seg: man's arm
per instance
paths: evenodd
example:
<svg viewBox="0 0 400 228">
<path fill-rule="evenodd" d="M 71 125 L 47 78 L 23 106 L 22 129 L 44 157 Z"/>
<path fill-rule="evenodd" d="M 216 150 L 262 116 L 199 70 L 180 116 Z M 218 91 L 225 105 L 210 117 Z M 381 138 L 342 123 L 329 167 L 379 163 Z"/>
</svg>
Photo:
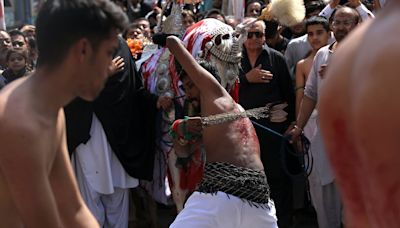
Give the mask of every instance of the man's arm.
<svg viewBox="0 0 400 228">
<path fill-rule="evenodd" d="M 45 163 L 46 159 L 40 146 L 40 142 L 44 140 L 41 136 L 37 134 L 37 130 L 30 126 L 29 120 L 25 119 L 25 121 L 17 120 L 17 117 L 10 117 L 6 118 L 2 118 L 0 130 L 0 141 L 2 148 L 0 151 L 0 169 L 5 181 L 6 186 L 1 186 L 8 189 L 24 226 L 29 227 L 61 227 L 61 223 L 56 204 L 48 177 L 48 168 Z"/>
<path fill-rule="evenodd" d="M 300 107 L 301 102 L 304 95 L 305 82 L 304 71 L 303 69 L 304 65 L 304 61 L 299 61 L 297 64 L 296 71 L 295 86 L 296 104 L 295 113 L 296 117 L 297 117 L 299 113 Z"/>
<path fill-rule="evenodd" d="M 320 64 L 317 63 L 317 57 L 319 55 L 317 52 L 317 55 L 314 59 L 312 68 L 311 69 L 307 80 L 303 98 L 302 98 L 298 115 L 297 114 L 296 124 L 293 129 L 291 129 L 290 133 L 292 136 L 292 141 L 297 139 L 297 138 L 301 133 L 304 127 L 307 123 L 316 105 L 318 97 L 318 71 Z"/>
<path fill-rule="evenodd" d="M 375 18 L 374 14 L 359 0 L 349 0 L 349 2 L 350 6 L 357 10 L 361 17 L 362 21 L 365 21 L 371 18 Z"/>
<path fill-rule="evenodd" d="M 50 180 L 55 199 L 56 200 L 63 227 L 85 227 L 90 228 L 99 226 L 96 220 L 86 206 L 80 194 L 72 169 L 67 150 L 66 143 L 65 123 L 63 111 L 60 111 L 57 131 L 61 131 L 61 140 L 53 165 L 50 176 Z"/>
<path fill-rule="evenodd" d="M 195 85 L 199 88 L 199 90 L 203 92 L 205 91 L 217 94 L 217 96 L 221 96 L 225 95 L 226 91 L 222 88 L 217 80 L 209 72 L 199 65 L 189 52 L 186 49 L 178 38 L 174 36 L 169 36 L 166 41 L 166 44 L 170 51 L 182 66 L 184 70 L 191 79 Z"/>
<path fill-rule="evenodd" d="M 329 19 L 337 6 L 339 5 L 340 1 L 341 0 L 331 0 L 319 14 L 319 16 L 325 17 L 328 21 Z"/>
</svg>

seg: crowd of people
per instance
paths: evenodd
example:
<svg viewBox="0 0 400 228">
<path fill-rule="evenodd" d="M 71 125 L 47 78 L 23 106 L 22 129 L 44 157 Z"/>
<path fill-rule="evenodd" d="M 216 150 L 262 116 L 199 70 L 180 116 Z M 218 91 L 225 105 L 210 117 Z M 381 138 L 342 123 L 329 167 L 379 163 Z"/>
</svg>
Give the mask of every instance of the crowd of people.
<svg viewBox="0 0 400 228">
<path fill-rule="evenodd" d="M 25 25 L 18 29 L 0 32 L 0 137 L 4 149 L 0 152 L 0 217 L 6 227 L 36 226 L 41 227 L 139 227 L 143 212 L 153 214 L 145 227 L 161 226 L 155 217 L 157 206 L 176 207 L 176 218 L 170 227 L 295 227 L 299 210 L 314 208 L 319 228 L 362 227 L 396 227 L 398 210 L 394 206 L 387 221 L 378 217 L 367 218 L 373 212 L 380 213 L 388 204 L 371 205 L 366 198 L 379 200 L 372 185 L 364 191 L 359 171 L 352 172 L 350 165 L 362 165 L 363 173 L 387 180 L 369 170 L 376 152 L 373 146 L 368 151 L 370 156 L 365 161 L 362 154 L 363 144 L 351 133 L 360 133 L 361 124 L 373 119 L 357 120 L 358 125 L 349 130 L 351 114 L 336 112 L 343 105 L 337 101 L 333 102 L 337 110 L 329 105 L 337 95 L 342 103 L 355 105 L 357 95 L 349 88 L 364 89 L 351 82 L 345 82 L 344 76 L 361 77 L 351 70 L 349 56 L 346 64 L 337 57 L 356 52 L 347 38 L 359 27 L 363 27 L 362 33 L 368 33 L 375 23 L 388 23 L 382 18 L 375 19 L 375 14 L 386 9 L 384 0 L 304 0 L 305 19 L 290 25 L 282 23 L 277 17 L 266 20 L 260 19 L 272 4 L 268 1 L 253 0 L 239 1 L 212 0 L 172 1 L 136 0 L 48 0 L 42 4 L 36 25 Z M 357 151 L 353 162 L 342 162 L 335 154 L 346 160 L 346 150 Z M 383 187 L 379 193 L 397 193 L 397 185 L 389 190 Z M 333 90 L 341 85 L 345 88 L 345 95 Z M 265 114 L 245 112 L 262 108 Z M 388 142 L 387 150 L 392 153 L 396 147 Z M 385 171 L 391 176 L 394 168 L 390 165 Z M 358 181 L 348 185 L 347 177 Z M 369 74 L 358 65 L 357 71 Z M 360 32 L 355 37 L 362 40 Z"/>
</svg>

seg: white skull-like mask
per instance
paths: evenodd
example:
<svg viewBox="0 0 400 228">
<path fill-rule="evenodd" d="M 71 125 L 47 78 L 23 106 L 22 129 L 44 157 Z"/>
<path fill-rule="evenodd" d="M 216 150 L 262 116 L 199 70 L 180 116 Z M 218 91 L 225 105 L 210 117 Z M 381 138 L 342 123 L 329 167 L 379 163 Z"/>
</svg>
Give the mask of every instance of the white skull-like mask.
<svg viewBox="0 0 400 228">
<path fill-rule="evenodd" d="M 216 70 L 222 86 L 229 91 L 235 83 L 238 78 L 239 72 L 239 67 L 241 60 L 241 48 L 242 44 L 241 39 L 236 37 L 236 33 L 230 26 L 215 19 L 205 19 L 191 26 L 187 31 L 183 38 L 185 45 L 195 58 L 200 58 L 209 62 Z"/>
</svg>

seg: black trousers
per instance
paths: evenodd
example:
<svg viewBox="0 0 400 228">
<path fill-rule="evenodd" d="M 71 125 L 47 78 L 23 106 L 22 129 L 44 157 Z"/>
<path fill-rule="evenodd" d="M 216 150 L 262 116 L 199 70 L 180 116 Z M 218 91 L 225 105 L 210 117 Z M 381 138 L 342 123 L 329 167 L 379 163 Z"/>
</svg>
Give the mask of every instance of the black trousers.
<svg viewBox="0 0 400 228">
<path fill-rule="evenodd" d="M 293 203 L 292 182 L 287 178 L 280 178 L 276 179 L 272 178 L 268 178 L 268 183 L 270 187 L 270 191 L 271 191 L 270 195 L 274 202 L 277 214 L 278 222 L 278 226 L 281 228 L 288 228 L 292 226 L 293 220 Z"/>
<path fill-rule="evenodd" d="M 270 195 L 274 202 L 276 207 L 278 222 L 278 226 L 281 228 L 288 228 L 292 226 L 293 216 L 293 185 L 291 179 L 283 167 L 285 164 L 282 159 L 284 158 L 281 153 L 282 138 L 255 126 L 256 131 L 260 142 L 261 158 L 266 174 L 271 193 Z M 268 127 L 282 134 L 287 128 L 287 124 L 263 124 Z"/>
</svg>

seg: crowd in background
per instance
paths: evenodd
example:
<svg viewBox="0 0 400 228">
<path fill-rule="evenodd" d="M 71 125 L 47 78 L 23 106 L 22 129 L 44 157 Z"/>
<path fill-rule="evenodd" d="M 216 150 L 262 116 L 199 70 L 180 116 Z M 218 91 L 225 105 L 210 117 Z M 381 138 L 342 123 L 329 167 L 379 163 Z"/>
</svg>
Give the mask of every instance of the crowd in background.
<svg viewBox="0 0 400 228">
<path fill-rule="evenodd" d="M 384 1 L 356 0 L 343 1 L 339 0 L 304 0 L 306 16 L 303 22 L 288 28 L 277 21 L 265 21 L 250 29 L 244 46 L 240 75 L 239 103 L 246 109 L 259 107 L 271 102 L 288 102 L 288 120 L 282 123 L 271 123 L 266 120 L 259 123 L 282 134 L 291 131 L 298 126 L 295 123 L 302 111 L 301 105 L 304 96 L 309 96 L 310 91 L 305 90 L 308 84 L 307 79 L 313 73 L 322 76 L 328 60 L 317 66 L 321 69 L 315 69 L 315 57 L 320 49 L 327 45 L 338 43 L 360 22 L 373 19 L 375 14 L 385 5 Z M 275 201 L 279 227 L 291 227 L 295 224 L 296 212 L 311 205 L 315 208 L 320 228 L 341 227 L 343 220 L 339 193 L 326 191 L 335 191 L 335 187 L 328 189 L 314 186 L 326 186 L 334 183 L 334 178 L 326 164 L 319 160 L 324 147 L 320 139 L 316 139 L 317 115 L 316 111 L 307 118 L 309 125 L 300 127 L 311 141 L 312 154 L 315 159 L 310 177 L 299 178 L 291 173 L 287 166 L 311 166 L 295 159 L 289 160 L 289 165 L 281 162 L 281 139 L 256 127 L 261 147 L 261 159 L 265 168 L 271 190 L 271 197 Z M 137 0 L 114 0 L 126 13 L 130 21 L 129 27 L 121 35 L 136 62 L 135 74 L 140 76 L 142 59 L 147 47 L 153 46 L 152 36 L 160 31 L 160 20 L 164 20 L 169 10 L 165 1 Z M 0 88 L 18 78 L 26 76 L 36 68 L 38 55 L 35 40 L 35 26 L 25 25 L 20 28 L 9 31 L 0 31 Z M 185 4 L 182 13 L 182 31 L 204 18 L 214 18 L 234 27 L 246 20 L 259 16 L 268 2 L 256 0 L 245 1 L 242 18 L 228 6 L 230 1 L 220 0 L 206 0 L 199 3 Z M 149 208 L 155 214 L 154 201 L 160 207 L 173 205 L 172 195 L 165 189 L 165 175 L 161 176 L 157 183 L 165 196 L 153 196 L 155 191 L 134 191 L 130 208 L 136 208 L 136 215 L 129 215 L 139 224 L 136 220 L 144 219 L 140 213 L 140 208 Z M 340 18 L 334 11 L 344 6 L 352 8 L 357 15 L 345 14 Z M 262 75 L 269 80 L 259 82 L 258 75 Z M 156 226 L 157 221 L 150 221 L 146 226 Z M 157 220 L 156 216 L 152 216 L 149 220 Z"/>
</svg>

